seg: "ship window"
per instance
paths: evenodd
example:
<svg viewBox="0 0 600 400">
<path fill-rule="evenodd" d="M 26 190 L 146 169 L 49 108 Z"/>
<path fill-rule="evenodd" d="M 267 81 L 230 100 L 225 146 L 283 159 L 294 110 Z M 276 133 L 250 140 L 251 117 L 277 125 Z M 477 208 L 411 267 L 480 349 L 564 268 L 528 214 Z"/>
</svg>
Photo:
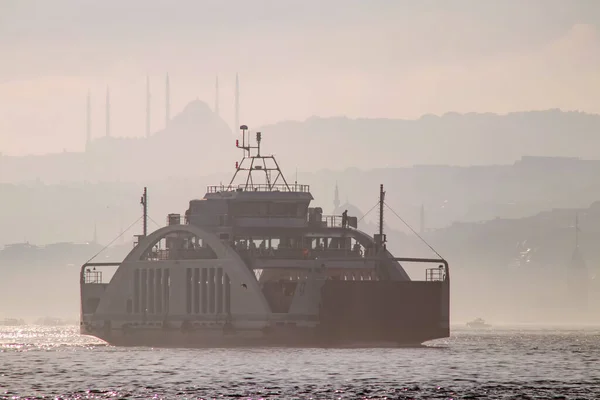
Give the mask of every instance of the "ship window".
<svg viewBox="0 0 600 400">
<path fill-rule="evenodd" d="M 213 314 L 215 311 L 215 268 L 210 268 L 209 271 L 208 287 L 209 313 Z"/>
<path fill-rule="evenodd" d="M 193 286 L 194 290 L 194 303 L 193 301 L 194 309 L 194 313 L 197 314 L 200 312 L 200 279 L 199 268 L 194 268 Z"/>
<path fill-rule="evenodd" d="M 164 269 L 163 280 L 163 294 L 164 308 L 164 312 L 167 313 L 169 312 L 170 288 L 170 273 L 169 269 Z"/>
<path fill-rule="evenodd" d="M 154 297 L 155 292 L 154 273 L 154 269 L 149 269 L 148 272 L 148 283 L 147 281 L 148 289 L 148 311 L 150 314 L 154 314 L 155 310 L 155 295 Z"/>
<path fill-rule="evenodd" d="M 207 269 L 203 267 L 201 275 L 201 285 L 202 307 L 202 313 L 205 314 L 207 313 L 207 279 L 208 281 L 207 274 Z"/>
<path fill-rule="evenodd" d="M 141 312 L 143 313 L 147 313 L 147 270 L 142 268 L 141 273 Z"/>
<path fill-rule="evenodd" d="M 162 271 L 161 269 L 157 269 L 155 273 L 155 289 L 156 297 L 156 312 L 161 315 L 163 307 L 162 290 Z"/>
<path fill-rule="evenodd" d="M 217 257 L 213 249 L 209 246 L 200 238 L 188 232 L 175 232 L 158 240 L 145 251 L 140 259 L 146 261 L 180 260 L 193 259 L 216 259 Z"/>
<path fill-rule="evenodd" d="M 303 203 L 303 204 L 283 202 L 238 202 L 231 205 L 232 214 L 237 217 L 263 217 L 267 216 L 276 217 L 284 217 L 305 218 L 308 210 L 308 205 Z"/>
<path fill-rule="evenodd" d="M 222 314 L 223 312 L 223 269 L 221 268 L 217 268 L 216 283 L 216 300 L 217 298 L 216 310 L 217 314 Z"/>
<path fill-rule="evenodd" d="M 192 269 L 190 268 L 186 268 L 186 310 L 187 314 L 191 314 L 192 310 Z"/>
</svg>

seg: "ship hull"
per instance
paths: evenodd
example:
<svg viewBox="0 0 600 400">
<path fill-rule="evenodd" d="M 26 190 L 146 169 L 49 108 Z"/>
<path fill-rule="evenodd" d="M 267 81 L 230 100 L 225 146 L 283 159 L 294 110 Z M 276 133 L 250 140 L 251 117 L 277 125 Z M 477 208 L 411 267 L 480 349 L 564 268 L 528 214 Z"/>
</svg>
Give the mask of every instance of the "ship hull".
<svg viewBox="0 0 600 400">
<path fill-rule="evenodd" d="M 244 325 L 234 321 L 229 325 L 222 321 L 209 324 L 192 320 L 170 320 L 167 324 L 157 321 L 130 325 L 130 321 L 121 321 L 93 329 L 88 325 L 82 325 L 81 333 L 97 337 L 112 345 L 121 346 L 178 347 L 194 348 L 275 346 L 286 347 L 380 347 L 417 346 L 431 340 L 449 337 L 448 282 L 401 282 L 329 281 L 323 287 L 320 311 L 317 319 L 304 321 L 280 319 L 276 322 L 266 320 L 258 324 L 264 327 Z"/>
<path fill-rule="evenodd" d="M 243 334 L 226 335 L 221 332 L 209 331 L 183 332 L 179 330 L 141 330 L 124 334 L 120 329 L 96 334 L 88 333 L 114 346 L 138 347 L 173 348 L 224 348 L 247 347 L 290 347 L 294 348 L 311 347 L 336 348 L 353 347 L 407 347 L 420 346 L 425 342 L 433 339 L 447 337 L 449 333 L 442 329 L 434 329 L 427 331 L 398 333 L 396 337 L 363 338 L 352 335 L 345 337 L 336 337 L 333 341 L 330 336 L 322 334 L 319 328 L 308 328 L 291 331 L 266 333 L 261 331 L 247 332 Z"/>
</svg>

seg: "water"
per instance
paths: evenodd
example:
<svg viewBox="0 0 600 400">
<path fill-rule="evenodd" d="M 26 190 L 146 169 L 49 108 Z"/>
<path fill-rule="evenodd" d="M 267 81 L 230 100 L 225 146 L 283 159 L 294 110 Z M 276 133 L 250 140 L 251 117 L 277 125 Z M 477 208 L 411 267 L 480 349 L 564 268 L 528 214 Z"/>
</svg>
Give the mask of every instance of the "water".
<svg viewBox="0 0 600 400">
<path fill-rule="evenodd" d="M 576 329 L 539 329 L 507 328 L 478 332 L 456 329 L 450 339 L 434 341 L 421 348 L 395 349 L 256 349 L 234 350 L 220 349 L 204 350 L 180 349 L 114 348 L 92 338 L 80 336 L 76 327 L 26 327 L 20 328 L 0 327 L 0 399 L 37 398 L 81 399 L 136 398 L 184 398 L 188 399 L 229 398 L 258 399 L 472 399 L 480 398 L 509 399 L 553 398 L 560 399 L 600 399 L 600 328 Z"/>
</svg>

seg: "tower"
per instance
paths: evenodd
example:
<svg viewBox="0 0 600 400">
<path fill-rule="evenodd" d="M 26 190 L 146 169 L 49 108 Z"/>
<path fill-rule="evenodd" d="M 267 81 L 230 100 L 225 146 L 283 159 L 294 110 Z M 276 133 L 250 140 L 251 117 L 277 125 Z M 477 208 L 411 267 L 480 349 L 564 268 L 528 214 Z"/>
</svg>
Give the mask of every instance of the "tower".
<svg viewBox="0 0 600 400">
<path fill-rule="evenodd" d="M 216 76 L 215 89 L 215 106 L 214 111 L 217 116 L 219 116 L 219 84 L 218 75 Z"/>
<path fill-rule="evenodd" d="M 233 128 L 234 134 L 240 128 L 239 121 L 239 78 L 237 73 L 236 72 L 236 76 L 235 97 L 235 117 L 234 130 Z"/>
<path fill-rule="evenodd" d="M 106 99 L 106 137 L 110 137 L 110 97 L 109 88 L 107 84 Z"/>
<path fill-rule="evenodd" d="M 165 97 L 165 127 L 169 127 L 168 126 L 170 119 L 170 88 L 169 77 L 168 72 L 166 76 Z"/>
<path fill-rule="evenodd" d="M 87 94 L 86 115 L 86 151 L 89 147 L 91 142 L 91 93 L 89 89 Z"/>
<path fill-rule="evenodd" d="M 584 258 L 579 246 L 579 234 L 580 232 L 578 214 L 575 214 L 575 246 L 571 260 L 570 267 L 567 271 L 567 284 L 568 290 L 567 295 L 569 300 L 568 302 L 574 310 L 578 312 L 580 317 L 586 310 L 588 305 L 588 277 L 587 266 Z"/>
<path fill-rule="evenodd" d="M 147 76 L 146 87 L 146 138 L 150 137 L 151 126 L 150 119 L 150 110 L 151 106 L 150 105 L 151 101 L 150 84 L 149 76 Z"/>
<path fill-rule="evenodd" d="M 333 204 L 334 206 L 334 210 L 337 210 L 339 207 L 340 206 L 339 193 L 337 181 L 336 181 Z"/>
<path fill-rule="evenodd" d="M 96 244 L 98 243 L 97 238 L 97 226 L 95 222 L 94 224 L 93 240 L 92 242 Z"/>
</svg>

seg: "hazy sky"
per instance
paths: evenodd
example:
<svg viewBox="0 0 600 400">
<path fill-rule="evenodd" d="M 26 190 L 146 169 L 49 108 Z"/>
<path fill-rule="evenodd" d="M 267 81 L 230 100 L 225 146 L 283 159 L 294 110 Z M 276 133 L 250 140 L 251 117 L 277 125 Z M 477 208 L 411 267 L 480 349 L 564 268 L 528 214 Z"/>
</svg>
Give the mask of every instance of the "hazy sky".
<svg viewBox="0 0 600 400">
<path fill-rule="evenodd" d="M 170 73 L 173 116 L 188 102 L 198 97 L 213 106 L 215 74 L 219 75 L 221 90 L 221 114 L 230 125 L 233 120 L 233 89 L 236 71 L 241 75 L 241 122 L 253 126 L 285 119 L 303 119 L 312 115 L 361 117 L 415 118 L 427 113 L 486 111 L 502 113 L 517 110 L 558 108 L 600 112 L 600 1 L 510 0 L 469 1 L 333 0 L 322 1 L 292 0 L 184 0 L 180 1 L 154 0 L 105 1 L 79 0 L 1 0 L 0 5 L 0 152 L 14 154 L 83 149 L 85 130 L 85 96 L 90 88 L 93 100 L 93 135 L 104 135 L 104 97 L 107 84 L 111 89 L 112 133 L 116 136 L 142 136 L 145 128 L 145 75 L 150 75 L 152 86 L 152 128 L 164 126 L 164 75 Z"/>
</svg>

